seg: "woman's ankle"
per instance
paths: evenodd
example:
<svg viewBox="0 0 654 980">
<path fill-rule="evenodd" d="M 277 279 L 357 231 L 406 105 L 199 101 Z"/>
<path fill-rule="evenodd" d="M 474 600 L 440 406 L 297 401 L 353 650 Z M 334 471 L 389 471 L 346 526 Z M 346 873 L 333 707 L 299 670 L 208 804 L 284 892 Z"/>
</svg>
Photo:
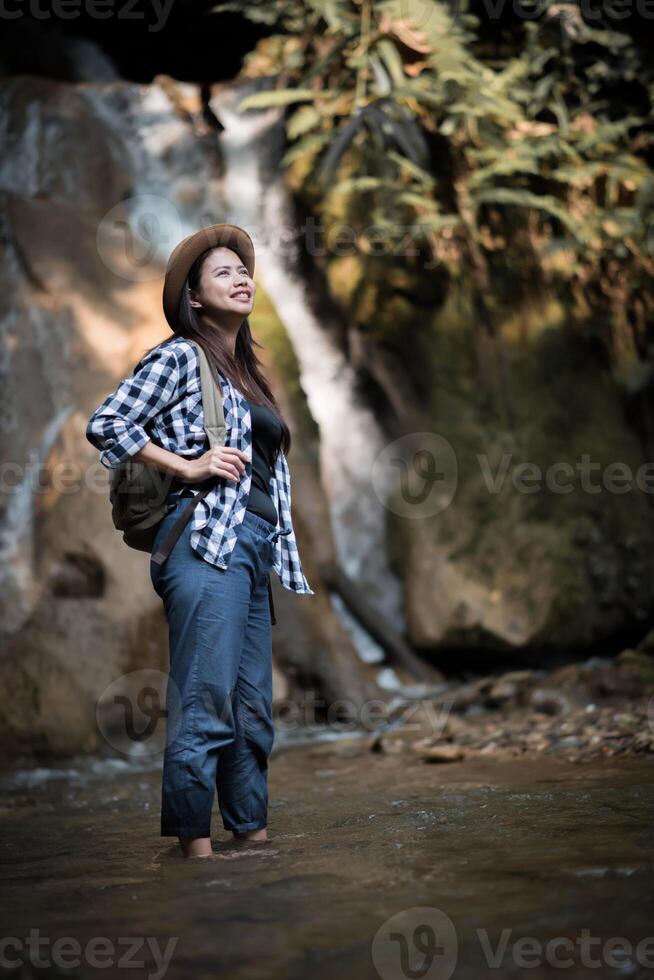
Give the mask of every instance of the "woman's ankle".
<svg viewBox="0 0 654 980">
<path fill-rule="evenodd" d="M 268 840 L 267 832 L 267 828 L 260 828 L 260 829 L 245 831 L 232 831 L 235 840 L 259 840 L 263 841 Z"/>
<path fill-rule="evenodd" d="M 197 838 L 189 838 L 179 837 L 179 842 L 183 853 L 185 857 L 206 857 L 212 854 L 211 837 Z"/>
</svg>

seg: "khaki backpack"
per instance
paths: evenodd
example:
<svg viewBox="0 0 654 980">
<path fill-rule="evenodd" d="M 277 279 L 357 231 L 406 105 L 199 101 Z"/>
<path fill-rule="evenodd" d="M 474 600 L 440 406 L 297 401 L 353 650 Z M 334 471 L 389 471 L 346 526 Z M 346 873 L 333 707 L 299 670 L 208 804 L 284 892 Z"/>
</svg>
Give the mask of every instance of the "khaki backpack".
<svg viewBox="0 0 654 980">
<path fill-rule="evenodd" d="M 111 470 L 109 491 L 114 527 L 123 532 L 123 539 L 129 547 L 150 553 L 160 524 L 167 512 L 167 498 L 173 476 L 154 467 L 135 461 L 130 458 Z M 200 361 L 201 391 L 205 428 L 211 448 L 225 444 L 226 429 L 221 390 L 201 345 L 184 338 L 195 345 Z M 152 558 L 158 565 L 165 561 L 199 501 L 205 498 L 216 484 L 216 479 L 210 478 L 212 482 L 191 499 Z"/>
</svg>

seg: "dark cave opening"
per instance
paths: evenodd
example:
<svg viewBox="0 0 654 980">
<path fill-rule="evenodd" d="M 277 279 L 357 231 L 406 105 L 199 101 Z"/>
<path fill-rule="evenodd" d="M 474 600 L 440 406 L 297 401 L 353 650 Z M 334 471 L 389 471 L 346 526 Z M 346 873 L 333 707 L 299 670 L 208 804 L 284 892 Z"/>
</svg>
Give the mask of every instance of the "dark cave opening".
<svg viewBox="0 0 654 980">
<path fill-rule="evenodd" d="M 213 3 L 203 0 L 186 0 L 183 4 L 165 0 L 57 0 L 47 5 L 41 0 L 7 0 L 0 15 L 3 22 L 0 34 L 0 75 L 30 74 L 65 81 L 110 81 L 110 65 L 120 77 L 139 83 L 150 83 L 157 74 L 166 74 L 180 81 L 206 83 L 230 80 L 240 72 L 245 54 L 253 50 L 259 39 L 273 33 L 270 27 L 256 24 L 234 12 L 210 13 Z"/>
</svg>

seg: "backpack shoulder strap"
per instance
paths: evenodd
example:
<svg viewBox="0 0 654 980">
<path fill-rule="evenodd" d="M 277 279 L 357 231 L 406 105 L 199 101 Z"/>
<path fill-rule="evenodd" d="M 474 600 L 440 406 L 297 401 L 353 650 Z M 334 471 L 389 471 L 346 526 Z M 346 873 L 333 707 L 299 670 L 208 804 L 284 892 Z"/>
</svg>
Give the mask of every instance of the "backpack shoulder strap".
<svg viewBox="0 0 654 980">
<path fill-rule="evenodd" d="M 225 445 L 226 429 L 222 393 L 215 375 L 209 363 L 203 348 L 200 344 L 185 338 L 189 342 L 194 345 L 199 357 L 200 365 L 202 402 L 205 427 L 209 440 L 211 448 Z"/>
</svg>

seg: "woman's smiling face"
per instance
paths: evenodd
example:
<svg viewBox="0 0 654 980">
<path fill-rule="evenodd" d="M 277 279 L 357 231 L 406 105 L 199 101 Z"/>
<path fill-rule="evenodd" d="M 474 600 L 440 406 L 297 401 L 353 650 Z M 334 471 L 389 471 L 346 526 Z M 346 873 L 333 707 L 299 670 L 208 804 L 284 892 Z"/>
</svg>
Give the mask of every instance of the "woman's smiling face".
<svg viewBox="0 0 654 980">
<path fill-rule="evenodd" d="M 205 259 L 203 263 L 197 290 L 191 293 L 191 304 L 207 316 L 217 315 L 219 320 L 221 314 L 230 313 L 240 314 L 245 319 L 253 309 L 256 287 L 239 255 L 229 248 L 222 246 L 213 249 Z"/>
</svg>

